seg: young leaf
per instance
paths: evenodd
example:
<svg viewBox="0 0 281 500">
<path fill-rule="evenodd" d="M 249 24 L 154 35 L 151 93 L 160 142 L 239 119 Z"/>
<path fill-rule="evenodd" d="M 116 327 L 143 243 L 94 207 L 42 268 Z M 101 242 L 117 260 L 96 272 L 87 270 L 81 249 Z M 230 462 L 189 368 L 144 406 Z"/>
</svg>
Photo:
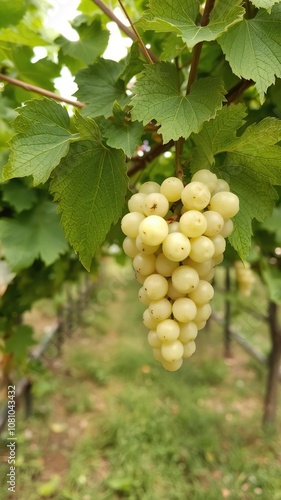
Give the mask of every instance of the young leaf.
<svg viewBox="0 0 281 500">
<path fill-rule="evenodd" d="M 38 205 L 31 210 L 22 212 L 16 219 L 4 219 L 0 220 L 0 224 L 1 242 L 3 246 L 4 255 L 12 270 L 17 271 L 26 268 L 32 264 L 36 258 L 40 258 L 46 265 L 50 265 L 57 259 L 59 255 L 64 253 L 68 250 L 68 246 L 61 228 L 55 205 L 49 201 L 41 201 Z"/>
<path fill-rule="evenodd" d="M 96 134 L 92 139 L 83 140 L 71 145 L 68 154 L 61 162 L 54 172 L 54 176 L 50 188 L 59 204 L 59 210 L 61 214 L 61 221 L 68 239 L 86 269 L 90 270 L 91 262 L 96 250 L 103 241 L 110 228 L 111 224 L 116 222 L 121 214 L 122 208 L 127 190 L 128 180 L 127 180 L 124 154 L 120 151 L 111 149 L 103 144 Z M 83 119 L 79 117 L 80 123 L 79 128 Z"/>
<path fill-rule="evenodd" d="M 163 62 L 147 66 L 136 84 L 136 94 L 131 102 L 132 106 L 132 119 L 141 121 L 145 124 L 154 119 L 161 125 L 159 132 L 162 133 L 164 144 L 172 139 L 177 140 L 181 137 L 188 138 L 192 132 L 198 132 L 201 128 L 204 122 L 214 117 L 218 109 L 220 109 L 224 99 L 223 94 L 224 90 L 219 79 L 209 77 L 199 80 L 193 84 L 189 96 L 181 94 L 177 70 L 173 64 L 167 62 Z"/>
<path fill-rule="evenodd" d="M 88 116 L 95 117 L 103 115 L 107 118 L 112 114 L 112 108 L 115 101 L 118 101 L 121 106 L 122 106 L 128 103 L 129 99 L 126 94 L 124 81 L 119 78 L 124 69 L 123 64 L 121 64 L 111 60 L 100 59 L 99 61 L 85 69 L 78 72 L 75 79 L 79 88 L 75 95 L 81 100 L 87 104 L 83 111 L 84 116 Z"/>
<path fill-rule="evenodd" d="M 122 109 L 120 105 L 115 101 L 113 108 L 113 119 L 109 121 L 101 118 L 99 122 L 103 136 L 107 139 L 107 143 L 110 147 L 123 150 L 126 155 L 130 158 L 132 157 L 140 141 L 143 131 L 143 125 L 137 121 L 131 121 L 126 111 Z"/>
<path fill-rule="evenodd" d="M 102 29 L 101 23 L 99 19 L 94 19 L 90 25 L 83 23 L 79 26 L 75 28 L 79 36 L 79 40 L 75 42 L 72 42 L 62 36 L 55 40 L 57 44 L 61 45 L 63 53 L 76 59 L 81 60 L 87 65 L 92 64 L 98 56 L 99 56 L 105 51 L 108 41 L 110 31 Z"/>
<path fill-rule="evenodd" d="M 233 71 L 238 77 L 242 77 L 248 80 L 254 80 L 262 102 L 267 88 L 274 83 L 276 77 L 281 77 L 281 53 L 280 49 L 281 41 L 281 32 L 280 28 L 281 20 L 281 5 L 276 5 L 272 10 L 271 14 L 264 10 L 259 11 L 254 19 L 246 19 L 230 28 L 227 33 L 223 34 L 218 41 Z"/>
<path fill-rule="evenodd" d="M 160 2 L 157 0 L 150 0 L 149 5 L 150 8 L 138 22 L 137 25 L 146 29 L 162 32 L 177 33 L 187 45 L 188 48 L 192 48 L 198 43 L 204 41 L 211 41 L 217 38 L 232 25 L 240 21 L 244 12 L 240 0 L 217 0 L 211 13 L 209 22 L 207 26 L 198 26 L 199 4 L 198 0 L 191 0 L 185 6 L 181 0 L 164 0 Z"/>
<path fill-rule="evenodd" d="M 6 341 L 5 344 L 5 350 L 8 352 L 13 354 L 17 361 L 25 359 L 27 356 L 27 351 L 31 345 L 35 344 L 33 337 L 34 332 L 32 327 L 28 325 L 20 325 L 15 327 L 12 333 Z"/>
<path fill-rule="evenodd" d="M 7 180 L 12 178 L 32 175 L 34 180 L 34 185 L 46 182 L 52 171 L 58 164 L 62 157 L 66 155 L 69 147 L 70 141 L 77 138 L 68 131 L 70 122 L 67 111 L 60 105 L 54 101 L 47 99 L 34 99 L 28 102 L 24 107 L 18 109 L 19 114 L 13 124 L 17 133 L 13 138 L 11 142 L 11 154 L 8 162 L 3 169 L 3 180 Z"/>
</svg>

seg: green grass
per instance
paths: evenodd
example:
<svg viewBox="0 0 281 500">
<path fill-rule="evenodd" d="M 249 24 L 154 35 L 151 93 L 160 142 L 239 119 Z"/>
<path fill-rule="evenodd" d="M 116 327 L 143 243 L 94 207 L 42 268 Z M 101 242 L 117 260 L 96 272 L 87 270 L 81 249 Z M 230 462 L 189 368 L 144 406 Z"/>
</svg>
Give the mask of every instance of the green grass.
<svg viewBox="0 0 281 500">
<path fill-rule="evenodd" d="M 154 360 L 146 339 L 147 333 L 141 322 L 142 307 L 137 301 L 137 285 L 125 278 L 122 286 L 114 288 L 111 302 L 106 301 L 104 308 L 94 302 L 87 312 L 87 323 L 84 329 L 68 340 L 65 346 L 61 368 L 53 371 L 54 385 L 46 372 L 38 373 L 37 392 L 34 416 L 27 422 L 19 422 L 19 480 L 21 487 L 21 500 L 40 500 L 44 498 L 59 500 L 189 500 L 250 499 L 281 500 L 280 480 L 281 448 L 280 436 L 261 431 L 262 401 L 265 379 L 263 370 L 257 368 L 239 348 L 235 348 L 234 363 L 226 364 L 222 358 L 222 341 L 220 328 L 212 322 L 210 331 L 201 331 L 197 343 L 197 353 L 176 373 L 167 373 Z M 42 497 L 42 485 L 50 489 L 53 495 Z M 53 477 L 57 472 L 60 477 L 59 487 Z M 96 324 L 104 326 L 96 332 Z"/>
</svg>

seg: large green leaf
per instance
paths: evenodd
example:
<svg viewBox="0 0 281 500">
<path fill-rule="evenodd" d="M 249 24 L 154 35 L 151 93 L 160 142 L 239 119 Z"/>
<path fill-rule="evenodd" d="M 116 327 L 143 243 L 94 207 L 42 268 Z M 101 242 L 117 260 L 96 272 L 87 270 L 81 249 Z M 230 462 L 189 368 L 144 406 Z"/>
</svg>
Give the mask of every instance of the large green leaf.
<svg viewBox="0 0 281 500">
<path fill-rule="evenodd" d="M 116 222 L 121 214 L 127 190 L 128 182 L 126 174 L 125 159 L 124 153 L 105 146 L 99 136 L 97 128 L 91 120 L 84 120 L 78 116 L 78 126 L 82 131 L 82 135 L 89 138 L 71 145 L 68 154 L 54 171 L 54 175 L 50 188 L 59 204 L 59 210 L 61 214 L 61 221 L 68 239 L 86 269 L 90 269 L 93 256 L 109 231 L 111 224 Z"/>
<path fill-rule="evenodd" d="M 46 265 L 50 265 L 57 259 L 59 255 L 64 253 L 69 249 L 62 229 L 59 223 L 59 219 L 55 205 L 49 201 L 42 201 L 31 210 L 22 212 L 16 219 L 4 219 L 0 220 L 0 239 L 5 257 L 12 270 L 17 271 L 29 267 L 36 259 L 40 258 Z"/>
<path fill-rule="evenodd" d="M 280 28 L 281 24 L 281 5 L 276 5 L 272 10 L 271 14 L 264 10 L 260 10 L 254 19 L 246 19 L 232 27 L 218 40 L 233 71 L 238 77 L 242 77 L 248 80 L 252 80 L 256 82 L 256 86 L 262 101 L 264 98 L 264 94 L 269 86 L 274 83 L 276 77 L 281 77 L 281 32 Z"/>
<path fill-rule="evenodd" d="M 30 210 L 36 202 L 38 198 L 38 194 L 35 189 L 31 189 L 24 184 L 18 179 L 11 179 L 9 182 L 5 183 L 0 187 L 3 193 L 3 201 L 8 202 L 13 208 L 14 206 L 15 211 L 19 213 L 25 210 Z"/>
<path fill-rule="evenodd" d="M 51 91 L 55 90 L 53 79 L 59 77 L 61 69 L 58 64 L 56 64 L 47 58 L 43 58 L 35 63 L 31 62 L 34 54 L 31 47 L 17 45 L 13 47 L 11 56 L 17 73 L 17 78 L 24 81 Z"/>
<path fill-rule="evenodd" d="M 144 13 L 144 16 L 138 22 L 138 26 L 147 29 L 162 32 L 175 32 L 182 38 L 189 48 L 194 47 L 198 42 L 215 40 L 217 38 L 232 25 L 240 21 L 244 12 L 240 0 L 217 0 L 211 13 L 209 22 L 207 26 L 201 26 L 198 23 L 199 7 L 199 2 L 194 0 L 184 3 L 180 0 L 164 0 L 160 2 L 157 0 L 150 0 L 149 5 L 149 11 Z"/>
<path fill-rule="evenodd" d="M 241 136 L 236 137 L 236 133 L 243 124 L 245 116 L 245 109 L 243 105 L 226 107 L 219 111 L 215 119 L 205 124 L 201 132 L 197 135 L 191 136 L 196 146 L 192 163 L 192 170 L 195 171 L 202 167 L 209 168 L 216 162 L 216 155 L 220 155 L 216 164 L 215 169 L 218 174 L 230 183 L 231 189 L 240 197 L 240 210 L 235 219 L 235 230 L 229 239 L 242 258 L 246 258 L 250 249 L 252 230 L 251 223 L 254 218 L 262 222 L 271 213 L 278 195 L 272 185 L 281 185 L 281 148 L 277 144 L 281 139 L 281 121 L 275 118 L 266 118 L 257 124 L 250 125 Z M 223 162 L 220 153 L 226 154 Z"/>
<path fill-rule="evenodd" d="M 281 3 L 281 1 L 279 0 L 251 0 L 251 3 L 257 7 L 258 8 L 263 8 L 269 11 L 270 12 L 272 8 L 275 4 Z"/>
<path fill-rule="evenodd" d="M 192 132 L 198 132 L 201 128 L 204 122 L 214 117 L 218 109 L 220 109 L 224 99 L 223 94 L 224 90 L 220 81 L 215 78 L 207 78 L 201 79 L 194 83 L 188 96 L 181 94 L 177 69 L 173 64 L 167 62 L 163 62 L 147 66 L 137 82 L 135 90 L 136 94 L 132 100 L 132 119 L 141 121 L 145 124 L 154 119 L 161 125 L 159 131 L 163 136 L 164 144 L 172 139 L 177 140 L 181 137 L 188 138 Z"/>
<path fill-rule="evenodd" d="M 19 115 L 14 122 L 14 127 L 17 133 L 11 141 L 11 154 L 8 162 L 3 171 L 3 179 L 6 180 L 17 177 L 23 177 L 32 175 L 34 180 L 34 185 L 46 182 L 52 171 L 58 164 L 62 157 L 66 155 L 68 150 L 70 141 L 77 138 L 68 131 L 70 122 L 67 111 L 60 105 L 52 100 L 46 99 L 40 100 L 35 99 L 30 101 L 23 107 L 18 109 Z"/>
<path fill-rule="evenodd" d="M 124 70 L 123 64 L 110 60 L 100 59 L 98 62 L 78 72 L 75 79 L 79 88 L 76 94 L 77 98 L 83 102 L 84 102 L 88 105 L 83 110 L 83 114 L 86 116 L 95 117 L 103 115 L 107 118 L 111 115 L 114 102 L 117 101 L 122 106 L 128 103 L 129 99 L 126 93 L 125 85 L 124 81 L 120 79 L 120 76 Z"/>
<path fill-rule="evenodd" d="M 96 19 L 89 25 L 85 22 L 75 28 L 79 35 L 79 40 L 74 43 L 63 37 L 58 38 L 55 42 L 62 46 L 63 53 L 83 61 L 87 65 L 92 64 L 98 56 L 99 56 L 105 51 L 109 37 L 109 31 L 102 28 L 100 20 Z"/>
</svg>

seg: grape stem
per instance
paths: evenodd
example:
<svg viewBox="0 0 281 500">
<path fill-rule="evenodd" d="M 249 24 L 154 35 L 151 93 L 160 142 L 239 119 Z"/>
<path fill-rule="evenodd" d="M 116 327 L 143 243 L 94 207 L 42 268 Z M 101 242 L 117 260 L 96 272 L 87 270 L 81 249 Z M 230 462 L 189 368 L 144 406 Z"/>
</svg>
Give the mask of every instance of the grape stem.
<svg viewBox="0 0 281 500">
<path fill-rule="evenodd" d="M 169 150 L 174 145 L 174 141 L 172 140 L 165 144 L 158 144 L 149 151 L 142 156 L 143 157 L 138 157 L 132 158 L 131 162 L 130 160 L 130 165 L 127 171 L 127 175 L 130 177 L 134 175 L 136 173 L 141 170 L 144 170 L 147 164 L 164 152 Z"/>
</svg>

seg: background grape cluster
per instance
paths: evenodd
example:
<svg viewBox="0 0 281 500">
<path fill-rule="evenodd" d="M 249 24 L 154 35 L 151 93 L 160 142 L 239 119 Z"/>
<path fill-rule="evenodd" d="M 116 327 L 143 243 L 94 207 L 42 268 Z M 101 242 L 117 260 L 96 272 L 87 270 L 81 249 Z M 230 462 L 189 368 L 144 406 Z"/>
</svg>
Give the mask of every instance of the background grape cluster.
<svg viewBox="0 0 281 500">
<path fill-rule="evenodd" d="M 124 252 L 131 258 L 137 281 L 142 285 L 139 291 L 139 299 L 146 307 L 143 316 L 144 325 L 149 329 L 148 342 L 152 348 L 155 359 L 161 363 L 166 370 L 174 371 L 180 368 L 185 358 L 189 358 L 196 350 L 195 340 L 199 330 L 203 329 L 211 313 L 210 302 L 215 292 L 211 283 L 214 276 L 214 267 L 222 261 L 226 244 L 225 239 L 233 230 L 232 217 L 239 211 L 239 198 L 231 192 L 228 184 L 208 170 L 202 169 L 194 174 L 190 182 L 185 186 L 179 178 L 171 177 L 164 180 L 161 185 L 155 182 L 146 182 L 140 186 L 139 191 L 132 195 L 128 203 L 129 212 L 122 218 L 121 229 L 126 236 L 123 243 Z"/>
</svg>

